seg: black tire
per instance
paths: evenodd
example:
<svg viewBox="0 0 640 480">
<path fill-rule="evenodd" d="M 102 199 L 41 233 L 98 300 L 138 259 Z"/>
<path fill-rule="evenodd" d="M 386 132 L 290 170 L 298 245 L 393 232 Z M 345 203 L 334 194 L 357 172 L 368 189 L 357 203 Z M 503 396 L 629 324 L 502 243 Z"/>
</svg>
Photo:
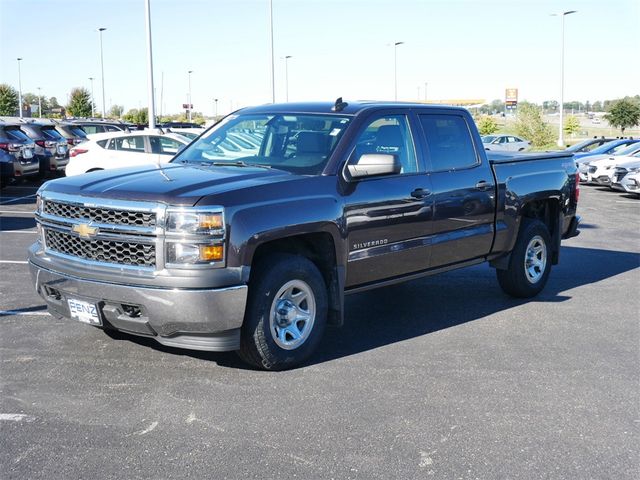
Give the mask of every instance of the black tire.
<svg viewBox="0 0 640 480">
<path fill-rule="evenodd" d="M 498 282 L 505 293 L 518 298 L 530 298 L 538 294 L 546 285 L 551 269 L 551 241 L 549 232 L 545 224 L 538 220 L 525 218 L 521 226 L 517 241 L 511 255 L 508 268 L 504 270 L 496 270 Z"/>
<path fill-rule="evenodd" d="M 246 311 L 241 333 L 241 347 L 238 354 L 246 362 L 256 367 L 267 370 L 281 370 L 291 368 L 300 364 L 314 352 L 322 336 L 326 322 L 328 305 L 326 284 L 320 272 L 313 262 L 302 256 L 286 254 L 276 254 L 270 256 L 255 267 L 249 286 L 249 293 Z M 294 316 L 299 319 L 297 312 L 303 312 L 302 317 L 308 316 L 307 320 L 292 321 L 287 317 Z M 297 308 L 294 304 L 296 296 L 306 299 L 300 301 Z"/>
</svg>

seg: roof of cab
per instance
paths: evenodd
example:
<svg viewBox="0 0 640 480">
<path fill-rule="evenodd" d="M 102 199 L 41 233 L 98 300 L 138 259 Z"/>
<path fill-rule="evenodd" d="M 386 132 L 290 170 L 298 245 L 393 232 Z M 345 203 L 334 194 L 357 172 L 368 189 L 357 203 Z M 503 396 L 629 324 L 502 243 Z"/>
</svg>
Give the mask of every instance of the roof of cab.
<svg viewBox="0 0 640 480">
<path fill-rule="evenodd" d="M 238 110 L 238 112 L 247 113 L 321 113 L 343 115 L 356 115 L 366 110 L 377 109 L 412 108 L 463 111 L 467 110 L 461 107 L 437 105 L 430 105 L 419 103 L 405 102 L 371 101 L 346 101 L 346 106 L 340 110 L 334 110 L 335 102 L 311 102 L 268 104 L 258 106 L 248 107 Z"/>
</svg>

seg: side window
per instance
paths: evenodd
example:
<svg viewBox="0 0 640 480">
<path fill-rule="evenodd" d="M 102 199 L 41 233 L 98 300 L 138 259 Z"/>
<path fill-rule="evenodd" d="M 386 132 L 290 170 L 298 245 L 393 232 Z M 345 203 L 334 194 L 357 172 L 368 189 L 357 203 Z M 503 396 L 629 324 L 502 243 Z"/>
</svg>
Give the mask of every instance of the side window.
<svg viewBox="0 0 640 480">
<path fill-rule="evenodd" d="M 416 173 L 418 169 L 414 145 L 406 115 L 391 115 L 389 116 L 379 117 L 370 122 L 357 139 L 355 150 L 351 158 L 356 159 L 365 154 L 376 153 L 394 155 L 401 166 L 401 173 Z"/>
<path fill-rule="evenodd" d="M 462 116 L 454 115 L 420 115 L 420 119 L 426 138 L 433 171 L 441 171 L 467 168 L 476 165 L 478 161 L 471 137 L 471 133 L 465 120 Z"/>
<path fill-rule="evenodd" d="M 118 128 L 113 126 L 107 125 L 105 126 L 104 127 L 105 131 L 110 132 L 115 132 L 122 131 Z"/>
<path fill-rule="evenodd" d="M 148 138 L 150 139 L 152 153 L 156 154 L 175 155 L 182 146 L 181 143 L 173 139 L 166 137 L 152 136 Z"/>
<path fill-rule="evenodd" d="M 91 134 L 99 133 L 98 128 L 97 126 L 93 125 L 83 125 L 83 128 L 88 135 Z"/>
<path fill-rule="evenodd" d="M 127 136 L 125 137 L 120 137 L 112 139 L 109 145 L 108 149 L 114 150 L 144 153 L 144 136 Z"/>
</svg>

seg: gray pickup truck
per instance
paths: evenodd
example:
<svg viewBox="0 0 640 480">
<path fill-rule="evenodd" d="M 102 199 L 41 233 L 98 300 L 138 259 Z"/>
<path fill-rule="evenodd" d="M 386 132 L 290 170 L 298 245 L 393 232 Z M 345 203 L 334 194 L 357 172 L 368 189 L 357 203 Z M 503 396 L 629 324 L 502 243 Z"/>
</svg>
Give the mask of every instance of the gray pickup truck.
<svg viewBox="0 0 640 480">
<path fill-rule="evenodd" d="M 485 262 L 496 268 L 498 281 L 504 292 L 517 297 L 533 297 L 545 287 L 552 265 L 559 261 L 561 239 L 578 235 L 578 177 L 571 153 L 498 155 L 487 158 L 471 115 L 464 109 L 400 103 L 344 102 L 340 99 L 334 103 L 281 104 L 241 109 L 203 133 L 166 165 L 102 171 L 48 182 L 38 192 L 36 217 L 40 234 L 28 253 L 34 285 L 52 314 L 104 328 L 150 337 L 164 345 L 198 350 L 237 351 L 248 364 L 273 371 L 300 365 L 316 349 L 326 324 L 340 326 L 344 320 L 344 295 Z"/>
</svg>

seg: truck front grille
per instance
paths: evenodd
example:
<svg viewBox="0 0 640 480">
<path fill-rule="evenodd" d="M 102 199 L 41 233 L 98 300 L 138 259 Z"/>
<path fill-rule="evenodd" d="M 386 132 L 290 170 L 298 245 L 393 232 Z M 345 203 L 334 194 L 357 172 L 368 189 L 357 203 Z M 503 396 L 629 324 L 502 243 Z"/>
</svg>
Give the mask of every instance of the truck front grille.
<svg viewBox="0 0 640 480">
<path fill-rule="evenodd" d="M 149 243 L 139 243 L 127 241 L 102 240 L 98 239 L 83 239 L 75 235 L 51 229 L 45 228 L 45 241 L 47 249 L 66 255 L 97 262 L 134 266 L 155 267 L 156 263 L 156 251 L 155 244 Z"/>
<path fill-rule="evenodd" d="M 98 223 L 118 225 L 149 227 L 156 227 L 156 212 L 150 212 L 129 211 L 104 207 L 90 207 L 68 203 L 63 203 L 49 200 L 45 200 L 42 211 L 46 214 L 67 219 L 82 219 Z"/>
</svg>

